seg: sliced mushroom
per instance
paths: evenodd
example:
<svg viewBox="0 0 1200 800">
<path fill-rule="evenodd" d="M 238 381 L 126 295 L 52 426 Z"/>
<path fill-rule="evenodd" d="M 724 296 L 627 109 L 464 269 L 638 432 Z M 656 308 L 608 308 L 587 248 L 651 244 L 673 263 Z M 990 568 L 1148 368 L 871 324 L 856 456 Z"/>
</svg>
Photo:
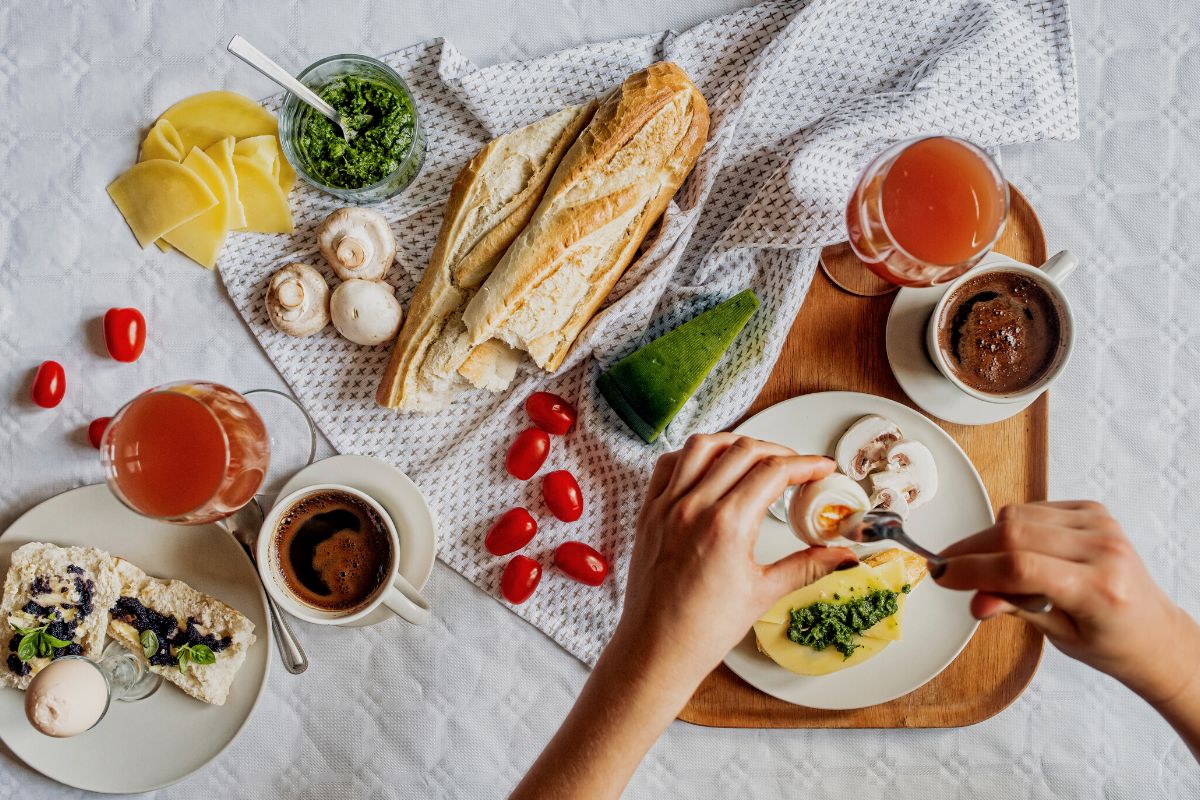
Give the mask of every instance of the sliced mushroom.
<svg viewBox="0 0 1200 800">
<path fill-rule="evenodd" d="M 269 281 L 266 299 L 266 306 L 269 318 L 275 328 L 285 334 L 298 337 L 309 336 L 322 330 L 330 321 L 329 303 L 330 291 L 323 275 L 314 267 L 298 263 L 290 263 L 276 271 Z"/>
<path fill-rule="evenodd" d="M 913 511 L 933 498 L 938 490 L 938 478 L 936 464 L 928 448 L 919 442 L 904 440 L 893 445 L 888 449 L 887 458 L 888 469 L 874 473 L 870 477 L 873 492 L 893 491 L 902 497 Z"/>
<path fill-rule="evenodd" d="M 902 520 L 907 518 L 910 512 L 910 507 L 904 493 L 892 487 L 883 486 L 874 490 L 869 499 L 871 508 L 895 513 L 900 516 Z"/>
<path fill-rule="evenodd" d="M 863 515 L 870 507 L 867 495 L 858 483 L 840 473 L 834 473 L 822 479 L 807 484 L 793 493 L 788 505 L 788 519 L 794 533 L 808 544 L 816 546 L 854 544 L 845 536 L 861 520 Z"/>
<path fill-rule="evenodd" d="M 380 212 L 367 208 L 352 207 L 336 210 L 327 217 L 317 231 L 318 243 L 322 255 L 342 280 L 356 279 L 379 280 L 385 277 L 395 258 L 396 242 L 386 218 Z"/>
<path fill-rule="evenodd" d="M 342 336 L 354 343 L 366 346 L 375 345 L 392 340 L 398 332 L 402 319 L 402 308 L 391 286 L 383 282 L 358 279 L 350 279 L 337 286 L 330 299 L 330 312 L 334 326 Z"/>
<path fill-rule="evenodd" d="M 888 448 L 894 443 L 900 441 L 903 435 L 899 427 L 892 421 L 877 415 L 869 415 L 861 418 L 849 427 L 839 440 L 835 450 L 835 458 L 842 472 L 854 480 L 862 480 L 871 473 L 885 468 Z"/>
</svg>

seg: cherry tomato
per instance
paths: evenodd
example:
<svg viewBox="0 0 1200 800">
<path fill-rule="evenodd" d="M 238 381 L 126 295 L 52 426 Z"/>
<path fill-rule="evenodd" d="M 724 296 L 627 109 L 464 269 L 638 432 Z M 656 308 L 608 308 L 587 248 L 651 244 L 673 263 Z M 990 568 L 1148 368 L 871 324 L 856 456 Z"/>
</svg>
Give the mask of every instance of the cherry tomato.
<svg viewBox="0 0 1200 800">
<path fill-rule="evenodd" d="M 600 553 L 588 545 L 577 541 L 569 541 L 559 546 L 554 552 L 554 564 L 573 580 L 592 586 L 598 586 L 605 580 L 609 569 L 608 563 Z"/>
<path fill-rule="evenodd" d="M 550 446 L 549 436 L 543 431 L 537 428 L 530 428 L 519 434 L 507 453 L 505 465 L 509 474 L 521 480 L 529 480 L 541 467 L 547 458 Z"/>
<path fill-rule="evenodd" d="M 113 359 L 126 363 L 136 361 L 143 352 L 146 340 L 146 322 L 141 312 L 134 308 L 111 308 L 105 314 L 103 320 L 103 331 L 106 348 Z"/>
<path fill-rule="evenodd" d="M 542 430 L 550 434 L 561 435 L 567 433 L 574 423 L 576 418 L 576 410 L 572 405 L 562 398 L 554 394 L 546 392 L 536 392 L 526 400 L 525 408 L 532 421 Z"/>
<path fill-rule="evenodd" d="M 48 359 L 40 365 L 35 375 L 31 391 L 31 396 L 34 403 L 43 408 L 53 408 L 61 402 L 65 394 L 66 386 L 66 380 L 64 368 L 60 363 Z"/>
<path fill-rule="evenodd" d="M 88 440 L 92 447 L 98 449 L 100 448 L 103 436 L 112 418 L 107 416 L 95 419 L 89 425 L 87 431 Z"/>
<path fill-rule="evenodd" d="M 505 599 L 514 604 L 520 604 L 526 601 L 532 594 L 540 581 L 542 570 L 540 564 L 534 559 L 517 554 L 506 566 L 501 577 L 501 591 Z"/>
<path fill-rule="evenodd" d="M 565 522 L 572 522 L 577 520 L 581 517 L 583 509 L 583 500 L 580 488 L 574 476 L 566 470 L 559 470 L 547 474 L 543 478 L 542 485 L 545 502 L 554 516 Z"/>
<path fill-rule="evenodd" d="M 489 530 L 485 538 L 485 548 L 494 555 L 500 556 L 515 552 L 529 543 L 537 532 L 537 522 L 527 509 L 518 507 L 505 512 Z"/>
</svg>

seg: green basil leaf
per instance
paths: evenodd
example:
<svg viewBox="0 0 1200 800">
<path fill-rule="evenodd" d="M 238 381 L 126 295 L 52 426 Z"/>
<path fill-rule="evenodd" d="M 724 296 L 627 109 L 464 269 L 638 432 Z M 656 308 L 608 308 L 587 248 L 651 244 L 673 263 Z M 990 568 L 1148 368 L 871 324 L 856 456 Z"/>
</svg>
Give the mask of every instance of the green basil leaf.
<svg viewBox="0 0 1200 800">
<path fill-rule="evenodd" d="M 206 665 L 215 663 L 216 657 L 210 647 L 202 644 L 191 646 L 191 658 L 192 662 L 202 665 Z"/>
<path fill-rule="evenodd" d="M 187 646 L 183 646 L 178 649 L 175 654 L 178 662 L 178 667 L 181 673 L 186 674 L 187 672 L 187 664 L 191 657 L 191 649 Z"/>
<path fill-rule="evenodd" d="M 24 635 L 30 635 L 38 631 L 42 630 L 42 628 L 25 628 L 18 626 L 14 626 L 13 630 L 17 633 Z"/>
<path fill-rule="evenodd" d="M 141 632 L 139 637 L 143 650 L 144 656 L 148 659 L 158 652 L 160 645 L 157 635 L 153 630 L 148 629 Z"/>
<path fill-rule="evenodd" d="M 40 656 L 50 658 L 53 654 L 53 649 L 44 630 L 40 630 L 36 635 L 38 654 Z"/>
<path fill-rule="evenodd" d="M 70 641 L 64 641 L 45 632 L 43 632 L 42 636 L 51 645 L 55 648 L 60 648 L 67 647 L 73 643 Z"/>
<path fill-rule="evenodd" d="M 31 633 L 25 635 L 19 644 L 17 653 L 18 657 L 21 662 L 27 662 L 36 656 L 36 636 Z"/>
</svg>

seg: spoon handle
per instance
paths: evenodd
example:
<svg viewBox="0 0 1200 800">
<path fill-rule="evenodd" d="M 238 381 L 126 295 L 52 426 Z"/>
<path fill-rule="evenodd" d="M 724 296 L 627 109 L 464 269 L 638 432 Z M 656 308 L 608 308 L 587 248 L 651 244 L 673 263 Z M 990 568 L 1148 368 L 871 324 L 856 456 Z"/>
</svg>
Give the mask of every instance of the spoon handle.
<svg viewBox="0 0 1200 800">
<path fill-rule="evenodd" d="M 311 90 L 295 78 L 286 70 L 239 35 L 234 35 L 227 45 L 228 51 L 239 58 L 269 79 L 295 95 L 341 127 L 341 120 L 338 112 Z"/>
<path fill-rule="evenodd" d="M 309 662 L 297 638 L 286 619 L 274 600 L 268 593 L 267 600 L 274 634 L 285 668 L 292 674 L 301 674 L 308 668 Z"/>
</svg>

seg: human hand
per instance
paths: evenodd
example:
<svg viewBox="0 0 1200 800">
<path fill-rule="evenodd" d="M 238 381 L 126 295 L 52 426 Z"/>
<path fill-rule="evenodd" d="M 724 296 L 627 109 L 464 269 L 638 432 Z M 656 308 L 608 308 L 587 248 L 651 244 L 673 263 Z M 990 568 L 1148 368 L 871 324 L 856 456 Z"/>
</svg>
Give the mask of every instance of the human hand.
<svg viewBox="0 0 1200 800">
<path fill-rule="evenodd" d="M 655 467 L 637 523 L 623 614 L 614 641 L 623 650 L 665 669 L 674 684 L 689 692 L 731 650 L 763 612 L 785 594 L 822 577 L 838 567 L 858 563 L 855 554 L 847 548 L 809 548 L 767 565 L 756 564 L 753 553 L 759 526 L 770 504 L 790 485 L 806 483 L 832 473 L 834 462 L 819 456 L 801 456 L 786 447 L 728 433 L 691 436 L 681 450 L 662 455 Z"/>
<path fill-rule="evenodd" d="M 1006 506 L 994 526 L 945 549 L 946 569 L 936 582 L 948 588 L 978 591 L 971 603 L 972 613 L 982 620 L 1003 613 L 1015 613 L 1043 632 L 1061 651 L 1119 679 L 1154 705 L 1179 696 L 1200 671 L 1200 628 L 1155 583 L 1119 526 L 1104 506 L 1087 500 Z M 1055 606 L 1045 614 L 1022 612 L 994 594 L 1045 594 Z"/>
</svg>

